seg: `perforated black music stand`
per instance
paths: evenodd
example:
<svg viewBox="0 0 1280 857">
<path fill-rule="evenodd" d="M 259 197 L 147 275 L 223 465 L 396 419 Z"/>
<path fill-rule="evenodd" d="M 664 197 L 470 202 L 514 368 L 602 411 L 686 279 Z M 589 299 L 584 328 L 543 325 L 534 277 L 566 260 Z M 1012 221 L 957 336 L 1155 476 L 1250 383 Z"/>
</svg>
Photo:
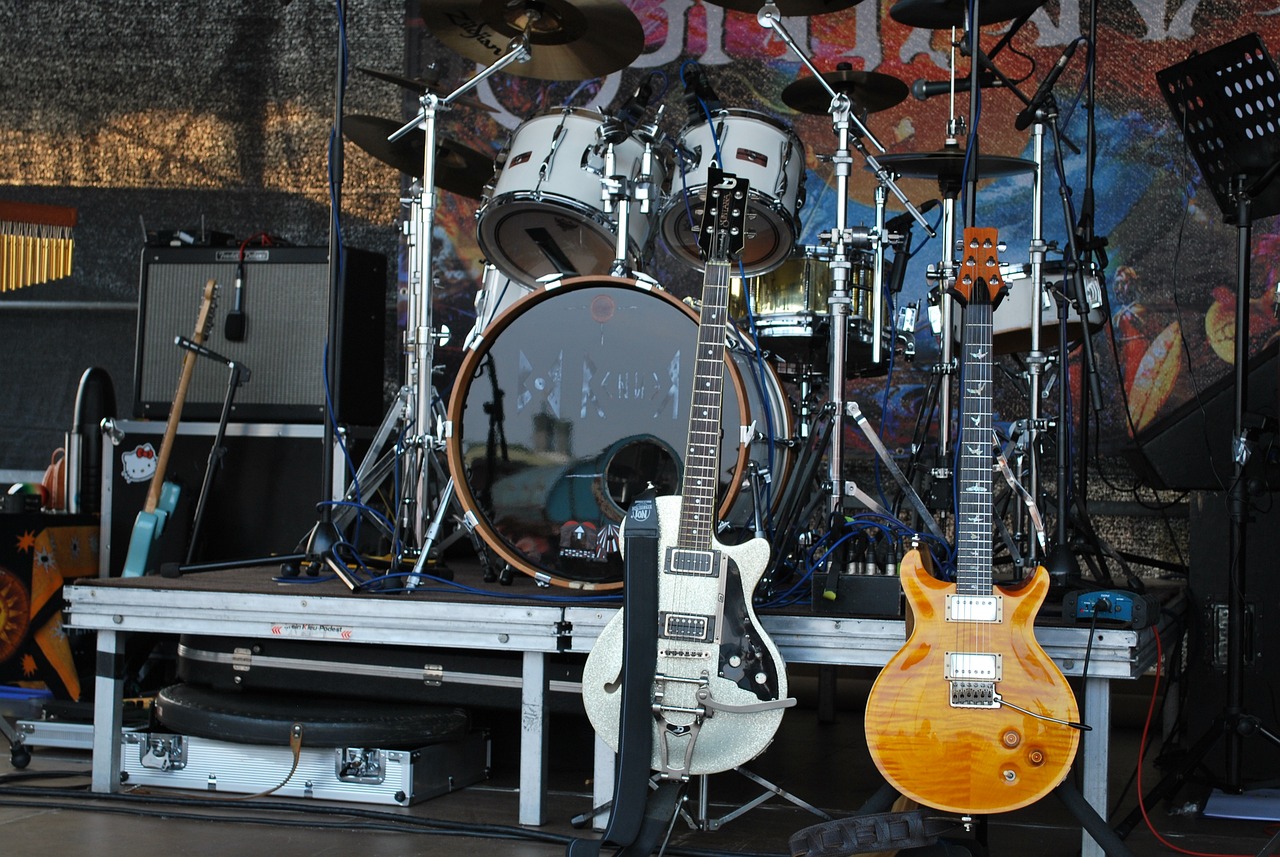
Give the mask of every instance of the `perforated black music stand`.
<svg viewBox="0 0 1280 857">
<path fill-rule="evenodd" d="M 1165 778 L 1150 794 L 1158 800 L 1174 791 L 1221 737 L 1225 742 L 1226 760 L 1224 789 L 1242 790 L 1241 753 L 1244 737 L 1260 736 L 1280 746 L 1280 739 L 1244 710 L 1244 628 L 1248 491 L 1245 468 L 1251 453 L 1251 439 L 1243 423 L 1247 408 L 1251 231 L 1253 219 L 1280 214 L 1280 184 L 1272 181 L 1280 167 L 1280 75 L 1259 36 L 1252 33 L 1156 73 L 1157 80 L 1196 162 L 1209 185 L 1227 223 L 1236 225 L 1238 238 L 1234 357 L 1235 419 L 1232 447 L 1233 477 L 1229 492 L 1230 522 L 1227 627 L 1228 698 L 1210 730 L 1193 747 L 1178 771 Z M 1136 813 L 1125 824 L 1137 824 Z"/>
</svg>

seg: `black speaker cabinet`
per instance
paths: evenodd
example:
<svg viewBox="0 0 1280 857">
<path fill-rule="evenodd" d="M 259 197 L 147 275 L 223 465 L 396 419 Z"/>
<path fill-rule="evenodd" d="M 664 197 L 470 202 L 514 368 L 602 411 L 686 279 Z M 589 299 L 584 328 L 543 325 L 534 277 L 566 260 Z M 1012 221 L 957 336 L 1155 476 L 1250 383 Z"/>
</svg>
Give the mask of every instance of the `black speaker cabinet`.
<svg viewBox="0 0 1280 857">
<path fill-rule="evenodd" d="M 1227 621 L 1230 528 L 1227 495 L 1217 492 L 1192 492 L 1190 514 L 1190 565 L 1189 588 L 1192 603 L 1188 631 L 1186 715 L 1189 745 L 1213 725 L 1214 719 L 1228 704 Z M 1244 712 L 1258 717 L 1264 727 L 1274 733 L 1280 732 L 1280 619 L 1280 577 L 1276 559 L 1280 554 L 1280 496 L 1274 493 L 1253 497 L 1254 510 L 1247 528 L 1244 586 L 1246 612 L 1241 618 L 1245 637 L 1243 670 Z M 1260 735 L 1243 739 L 1242 774 L 1252 781 L 1273 779 L 1280 766 L 1280 750 Z M 1225 762 L 1223 741 L 1219 741 L 1205 759 L 1205 766 L 1216 775 L 1223 776 Z"/>
<path fill-rule="evenodd" d="M 293 552 L 318 519 L 316 504 L 325 497 L 322 448 L 323 432 L 321 425 L 237 423 L 228 426 L 219 463 L 213 475 L 194 557 L 195 562 L 237 561 Z M 104 438 L 103 500 L 102 505 L 103 563 L 113 577 L 122 572 L 134 523 L 154 478 L 167 479 L 181 486 L 179 505 L 149 556 L 159 563 L 185 561 L 196 508 L 217 428 L 215 423 L 183 421 L 175 436 L 167 474 L 158 475 L 155 470 L 165 430 L 165 422 L 116 420 L 114 426 L 120 433 L 117 445 Z"/>
<path fill-rule="evenodd" d="M 1170 414 L 1146 427 L 1123 453 L 1142 481 L 1156 489 L 1213 491 L 1230 485 L 1233 476 L 1232 443 L 1235 397 L 1234 374 L 1230 372 Z M 1280 385 L 1280 364 L 1275 343 L 1250 356 L 1245 426 L 1255 428 L 1258 450 L 1247 467 L 1246 477 L 1265 483 L 1269 491 L 1280 490 L 1280 462 L 1275 441 L 1275 419 L 1277 415 L 1277 389 Z"/>
<path fill-rule="evenodd" d="M 212 329 L 205 344 L 209 349 L 248 368 L 252 377 L 235 392 L 231 419 L 245 422 L 321 423 L 325 416 L 325 343 L 328 338 L 330 278 L 326 247 L 252 248 L 245 251 L 241 298 L 244 326 L 243 337 L 233 342 L 226 337 L 225 319 L 233 306 L 239 248 L 146 248 L 142 255 L 134 381 L 134 416 L 166 419 L 177 388 L 184 351 L 173 344 L 176 336 L 193 336 L 204 287 L 210 278 L 220 285 Z M 383 255 L 348 249 L 338 297 L 339 317 L 333 343 L 338 370 L 333 385 L 340 423 L 376 426 L 382 419 L 387 270 Z M 183 419 L 218 420 L 227 391 L 229 371 L 225 363 L 198 358 L 183 410 Z"/>
</svg>

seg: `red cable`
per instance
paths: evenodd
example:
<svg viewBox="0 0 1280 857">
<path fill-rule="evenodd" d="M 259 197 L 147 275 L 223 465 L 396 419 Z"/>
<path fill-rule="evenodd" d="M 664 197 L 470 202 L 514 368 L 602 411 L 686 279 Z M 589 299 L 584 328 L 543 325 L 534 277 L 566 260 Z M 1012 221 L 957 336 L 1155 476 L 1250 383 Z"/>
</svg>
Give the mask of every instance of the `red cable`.
<svg viewBox="0 0 1280 857">
<path fill-rule="evenodd" d="M 1156 839 L 1164 846 L 1179 853 L 1199 857 L 1256 857 L 1251 854 L 1225 854 L 1214 852 L 1200 852 L 1181 848 L 1167 841 L 1154 826 L 1148 814 L 1144 801 L 1142 778 L 1145 749 L 1155 709 L 1160 681 L 1163 658 L 1162 642 L 1158 629 L 1154 625 L 1152 629 L 1157 647 L 1157 659 L 1155 665 L 1155 680 L 1139 747 L 1137 778 L 1137 791 L 1139 807 L 1147 827 Z"/>
</svg>

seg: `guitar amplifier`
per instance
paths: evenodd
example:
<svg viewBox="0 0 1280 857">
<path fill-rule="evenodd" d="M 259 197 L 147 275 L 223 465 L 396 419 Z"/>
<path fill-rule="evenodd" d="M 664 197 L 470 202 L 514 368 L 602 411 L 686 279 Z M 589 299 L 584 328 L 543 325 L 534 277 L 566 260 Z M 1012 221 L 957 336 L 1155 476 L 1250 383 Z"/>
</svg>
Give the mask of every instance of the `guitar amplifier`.
<svg viewBox="0 0 1280 857">
<path fill-rule="evenodd" d="M 329 340 L 330 280 L 327 247 L 250 248 L 245 251 L 241 298 L 244 323 L 243 337 L 228 340 L 225 319 L 233 305 L 239 248 L 148 247 L 142 252 L 134 380 L 134 416 L 165 420 L 174 398 L 184 352 L 173 344 L 176 336 L 192 337 L 202 291 L 209 278 L 219 283 L 216 311 L 205 347 L 250 369 L 250 379 L 234 392 L 231 420 L 271 423 L 320 423 L 325 417 L 325 343 Z M 337 368 L 334 393 L 340 422 L 357 425 L 378 425 L 382 413 L 387 279 L 386 259 L 380 254 L 347 249 L 344 275 L 339 286 L 337 330 L 332 338 Z M 218 420 L 230 380 L 226 363 L 200 357 L 195 368 L 183 411 L 183 419 Z"/>
</svg>

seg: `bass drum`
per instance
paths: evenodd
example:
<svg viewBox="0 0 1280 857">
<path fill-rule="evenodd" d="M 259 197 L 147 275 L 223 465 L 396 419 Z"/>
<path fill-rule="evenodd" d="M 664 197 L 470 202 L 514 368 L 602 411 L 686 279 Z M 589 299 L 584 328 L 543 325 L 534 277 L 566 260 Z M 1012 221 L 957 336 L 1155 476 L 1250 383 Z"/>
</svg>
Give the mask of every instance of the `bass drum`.
<svg viewBox="0 0 1280 857">
<path fill-rule="evenodd" d="M 623 585 L 619 527 L 632 500 L 651 482 L 658 495 L 679 494 L 687 436 L 698 327 L 695 312 L 666 292 L 631 279 L 602 276 L 573 278 L 527 296 L 503 313 L 465 355 L 448 407 L 447 457 L 459 498 L 486 543 L 512 567 L 545 583 L 581 589 L 615 589 Z M 746 384 L 736 360 L 726 360 L 719 475 L 722 516 L 751 514 L 738 497 L 752 457 L 768 457 L 762 445 L 742 441 L 755 388 L 768 389 L 771 409 L 786 410 L 775 375 Z M 773 417 L 790 430 L 789 418 Z"/>
</svg>

